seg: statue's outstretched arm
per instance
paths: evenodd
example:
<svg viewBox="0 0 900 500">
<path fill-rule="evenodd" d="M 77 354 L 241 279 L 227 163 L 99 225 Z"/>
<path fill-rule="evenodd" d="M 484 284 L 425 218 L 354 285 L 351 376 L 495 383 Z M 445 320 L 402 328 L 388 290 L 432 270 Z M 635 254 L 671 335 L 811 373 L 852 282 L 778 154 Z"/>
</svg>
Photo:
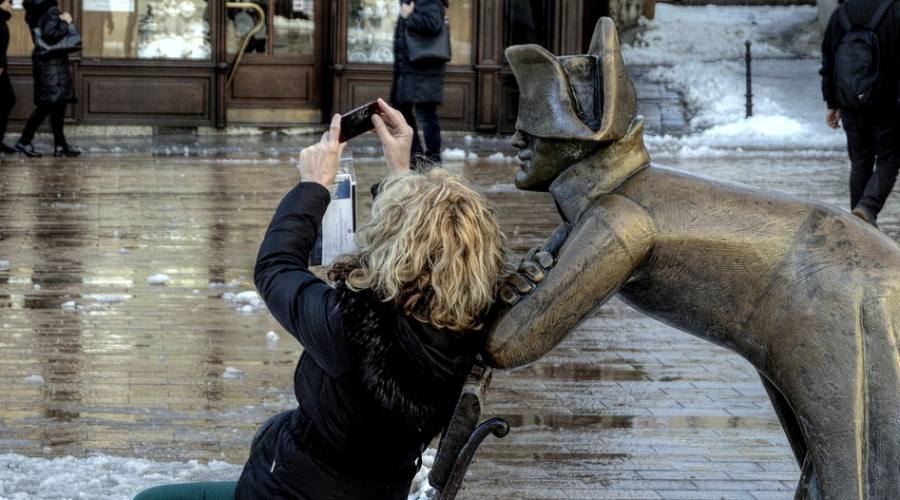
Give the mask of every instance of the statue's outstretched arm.
<svg viewBox="0 0 900 500">
<path fill-rule="evenodd" d="M 487 354 L 493 366 L 508 368 L 522 365 L 540 358 L 555 346 L 594 309 L 615 293 L 643 263 L 653 247 L 654 229 L 651 217 L 643 208 L 623 196 L 606 196 L 574 223 L 570 233 L 560 251 L 556 264 L 536 286 L 505 312 L 489 336 Z"/>
</svg>

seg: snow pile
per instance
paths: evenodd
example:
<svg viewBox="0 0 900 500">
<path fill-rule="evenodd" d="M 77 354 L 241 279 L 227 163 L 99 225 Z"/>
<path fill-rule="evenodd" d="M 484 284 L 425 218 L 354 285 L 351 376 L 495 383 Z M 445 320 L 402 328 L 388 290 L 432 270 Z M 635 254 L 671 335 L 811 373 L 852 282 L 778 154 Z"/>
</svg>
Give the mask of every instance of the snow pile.
<svg viewBox="0 0 900 500">
<path fill-rule="evenodd" d="M 442 151 L 441 156 L 442 160 L 447 161 L 461 161 L 465 160 L 467 155 L 465 151 L 461 149 L 448 148 Z"/>
<path fill-rule="evenodd" d="M 745 148 L 763 150 L 813 149 L 834 150 L 845 148 L 845 138 L 842 130 L 831 130 L 824 124 L 825 106 L 820 94 L 817 59 L 799 58 L 784 49 L 772 45 L 766 40 L 787 38 L 781 35 L 807 28 L 817 18 L 814 6 L 761 7 L 741 6 L 679 6 L 660 4 L 654 21 L 642 20 L 643 31 L 631 45 L 622 47 L 627 65 L 659 65 L 648 72 L 649 79 L 664 82 L 682 95 L 689 111 L 692 134 L 679 138 L 648 136 L 648 144 L 688 154 L 721 149 Z M 753 117 L 745 119 L 745 72 L 744 61 L 745 39 L 753 42 Z"/>
<path fill-rule="evenodd" d="M 4 271 L 8 271 L 10 268 L 10 263 L 9 261 L 4 259 L 0 259 L 0 272 Z"/>
<path fill-rule="evenodd" d="M 223 299 L 231 303 L 235 306 L 235 309 L 243 313 L 251 313 L 257 311 L 266 311 L 266 306 L 256 291 L 250 291 L 244 291 L 236 294 L 231 292 L 227 292 L 222 295 Z"/>
<path fill-rule="evenodd" d="M 36 375 L 31 375 L 27 377 L 24 378 L 25 383 L 33 385 L 39 385 L 44 384 L 44 380 L 42 376 L 40 375 L 34 374 Z"/>
<path fill-rule="evenodd" d="M 168 275 L 161 273 L 157 273 L 152 275 L 147 278 L 147 282 L 152 285 L 163 285 L 167 283 L 170 279 Z"/>
<path fill-rule="evenodd" d="M 427 500 L 428 494 L 432 489 L 427 479 L 434 462 L 436 453 L 436 449 L 432 448 L 427 448 L 422 456 L 422 465 L 413 480 L 408 500 Z"/>
<path fill-rule="evenodd" d="M 230 379 L 240 379 L 244 378 L 244 372 L 240 369 L 233 367 L 229 366 L 225 368 L 221 378 Z"/>
<path fill-rule="evenodd" d="M 268 345 L 272 346 L 275 344 L 277 344 L 280 339 L 279 335 L 277 333 L 273 331 L 269 331 L 266 335 L 266 340 Z"/>
<path fill-rule="evenodd" d="M 128 500 L 141 490 L 157 485 L 186 482 L 237 480 L 241 470 L 241 466 L 215 461 L 203 466 L 196 461 L 163 463 L 142 459 L 101 456 L 82 458 L 66 457 L 53 459 L 31 458 L 15 454 L 0 454 L 0 498 L 15 500 L 38 499 L 63 499 L 76 498 L 90 500 Z"/>
</svg>

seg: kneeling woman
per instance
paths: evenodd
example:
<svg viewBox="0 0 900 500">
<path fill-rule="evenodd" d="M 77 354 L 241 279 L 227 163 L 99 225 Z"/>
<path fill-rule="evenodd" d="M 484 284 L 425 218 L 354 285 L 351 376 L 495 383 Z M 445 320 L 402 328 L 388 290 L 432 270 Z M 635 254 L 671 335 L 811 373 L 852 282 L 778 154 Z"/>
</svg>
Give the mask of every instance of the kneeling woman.
<svg viewBox="0 0 900 500">
<path fill-rule="evenodd" d="M 267 421 L 258 433 L 235 492 L 235 498 L 358 499 L 406 499 L 423 450 L 449 420 L 465 378 L 482 343 L 482 321 L 493 302 L 495 287 L 505 263 L 504 237 L 484 197 L 439 167 L 424 174 L 410 173 L 408 164 L 412 132 L 400 113 L 381 102 L 383 119 L 374 118 L 392 173 L 398 174 L 382 182 L 372 209 L 372 221 L 359 235 L 359 252 L 335 263 L 328 273 L 337 286 L 329 286 L 308 271 L 308 259 L 329 198 L 328 188 L 335 177 L 343 146 L 337 142 L 340 121 L 336 118 L 322 143 L 302 151 L 299 166 L 303 180 L 280 202 L 260 249 L 255 270 L 256 285 L 272 314 L 304 347 L 295 375 L 295 392 L 299 407 Z"/>
</svg>

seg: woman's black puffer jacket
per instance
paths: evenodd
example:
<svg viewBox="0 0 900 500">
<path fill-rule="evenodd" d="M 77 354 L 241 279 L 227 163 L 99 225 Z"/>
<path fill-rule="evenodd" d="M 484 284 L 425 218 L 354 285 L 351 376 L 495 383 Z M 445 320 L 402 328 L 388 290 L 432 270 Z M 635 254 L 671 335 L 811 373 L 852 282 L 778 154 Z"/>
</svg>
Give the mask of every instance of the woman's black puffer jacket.
<svg viewBox="0 0 900 500">
<path fill-rule="evenodd" d="M 69 68 L 67 53 L 53 53 L 39 58 L 35 49 L 32 54 L 34 90 L 34 105 L 50 105 L 76 102 L 73 80 Z M 68 24 L 60 19 L 60 11 L 55 0 L 25 0 L 23 4 L 26 11 L 26 20 L 34 35 L 33 27 L 39 27 L 41 31 L 41 38 L 50 45 L 56 43 L 68 34 Z"/>
<path fill-rule="evenodd" d="M 271 313 L 304 346 L 294 379 L 298 407 L 263 431 L 241 475 L 236 495 L 240 499 L 262 498 L 323 499 L 405 499 L 424 448 L 438 434 L 449 419 L 482 340 L 482 335 L 438 330 L 406 316 L 367 293 L 356 293 L 327 285 L 308 270 L 309 255 L 330 197 L 329 191 L 319 184 L 302 182 L 281 201 L 261 246 L 255 269 L 255 282 Z"/>
</svg>

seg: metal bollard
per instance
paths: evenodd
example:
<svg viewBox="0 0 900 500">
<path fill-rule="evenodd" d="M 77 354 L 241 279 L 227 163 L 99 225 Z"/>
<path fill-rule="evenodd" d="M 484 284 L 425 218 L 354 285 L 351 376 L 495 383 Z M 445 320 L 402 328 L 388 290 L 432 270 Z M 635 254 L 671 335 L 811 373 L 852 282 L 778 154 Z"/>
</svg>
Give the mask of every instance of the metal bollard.
<svg viewBox="0 0 900 500">
<path fill-rule="evenodd" d="M 746 113 L 746 118 L 753 117 L 752 71 L 752 58 L 751 47 L 752 43 L 748 40 L 744 42 L 746 47 L 745 55 L 746 77 L 746 101 L 745 105 Z"/>
</svg>

